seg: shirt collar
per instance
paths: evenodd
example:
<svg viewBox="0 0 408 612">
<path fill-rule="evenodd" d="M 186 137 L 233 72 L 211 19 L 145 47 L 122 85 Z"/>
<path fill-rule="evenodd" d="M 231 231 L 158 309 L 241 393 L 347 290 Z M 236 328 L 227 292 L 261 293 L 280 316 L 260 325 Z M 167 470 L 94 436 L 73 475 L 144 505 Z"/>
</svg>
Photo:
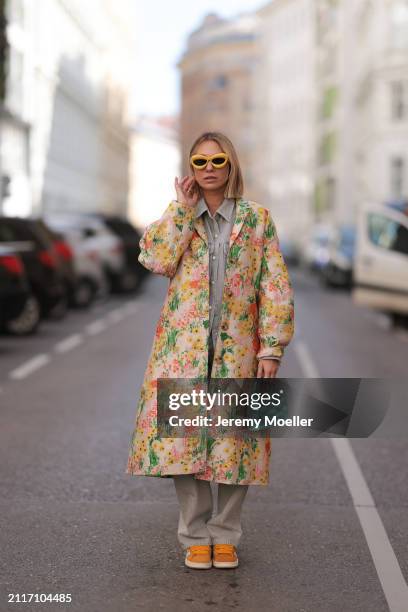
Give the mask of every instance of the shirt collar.
<svg viewBox="0 0 408 612">
<path fill-rule="evenodd" d="M 234 208 L 235 202 L 235 198 L 225 198 L 221 205 L 219 207 L 216 212 L 223 216 L 227 221 L 230 221 L 232 213 Z M 208 207 L 204 197 L 201 197 L 197 204 L 196 211 L 196 215 L 195 213 L 196 218 L 203 214 L 205 212 L 209 213 Z"/>
</svg>

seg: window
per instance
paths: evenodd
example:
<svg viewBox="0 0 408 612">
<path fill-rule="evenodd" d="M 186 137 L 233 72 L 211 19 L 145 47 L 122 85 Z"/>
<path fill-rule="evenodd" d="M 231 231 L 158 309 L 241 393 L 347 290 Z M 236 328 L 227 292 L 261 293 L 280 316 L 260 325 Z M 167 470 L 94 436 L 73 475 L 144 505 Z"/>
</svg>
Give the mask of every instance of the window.
<svg viewBox="0 0 408 612">
<path fill-rule="evenodd" d="M 388 250 L 408 255 L 408 228 L 393 220 L 377 213 L 369 213 L 368 220 L 369 239 L 375 245 Z"/>
<path fill-rule="evenodd" d="M 337 145 L 337 138 L 335 132 L 329 132 L 323 136 L 320 145 L 319 157 L 321 165 L 332 163 L 336 155 Z"/>
<path fill-rule="evenodd" d="M 405 163 L 403 157 L 394 157 L 391 161 L 391 194 L 393 198 L 398 199 L 402 198 L 404 194 L 404 185 Z"/>
<path fill-rule="evenodd" d="M 9 55 L 9 71 L 7 89 L 7 105 L 9 109 L 17 115 L 21 115 L 23 111 L 23 87 L 24 65 L 24 57 L 22 53 L 15 48 L 11 47 Z"/>
<path fill-rule="evenodd" d="M 327 177 L 322 179 L 315 185 L 314 202 L 315 215 L 316 219 L 320 218 L 322 214 L 330 210 L 334 210 L 337 196 L 336 191 L 336 180 L 332 177 Z"/>
<path fill-rule="evenodd" d="M 407 113 L 407 89 L 408 91 L 407 83 L 402 81 L 396 81 L 391 83 L 391 115 L 393 120 L 401 120 L 405 118 Z"/>
<path fill-rule="evenodd" d="M 390 13 L 391 22 L 390 41 L 391 47 L 396 48 L 408 48 L 408 0 L 393 0 Z"/>
<path fill-rule="evenodd" d="M 23 0 L 10 0 L 7 4 L 7 17 L 10 23 L 17 24 L 23 27 L 24 25 L 24 5 Z"/>
<path fill-rule="evenodd" d="M 329 118 L 333 115 L 335 108 L 337 100 L 338 94 L 338 88 L 334 86 L 327 88 L 324 94 L 322 105 L 322 109 L 321 113 L 323 118 Z"/>
<path fill-rule="evenodd" d="M 224 89 L 227 85 L 228 84 L 228 80 L 226 76 L 222 75 L 218 75 L 210 80 L 208 85 L 208 89 L 211 91 L 216 90 L 220 90 Z"/>
</svg>

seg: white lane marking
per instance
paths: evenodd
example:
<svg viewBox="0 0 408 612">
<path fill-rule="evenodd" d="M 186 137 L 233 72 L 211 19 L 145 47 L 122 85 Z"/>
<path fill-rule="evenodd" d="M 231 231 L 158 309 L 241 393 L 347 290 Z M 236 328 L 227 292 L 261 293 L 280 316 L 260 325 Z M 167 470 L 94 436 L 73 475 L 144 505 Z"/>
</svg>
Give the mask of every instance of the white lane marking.
<svg viewBox="0 0 408 612">
<path fill-rule="evenodd" d="M 120 321 L 126 316 L 135 313 L 138 308 L 137 304 L 129 302 L 110 312 L 106 318 L 103 317 L 92 322 L 85 327 L 86 332 L 90 335 L 94 335 L 106 329 L 110 323 L 114 323 Z M 16 380 L 20 380 L 24 378 L 41 367 L 51 362 L 51 357 L 45 353 L 36 356 L 9 372 L 9 378 Z M 80 332 L 72 335 L 57 343 L 54 348 L 55 353 L 64 353 L 79 345 L 83 342 L 83 336 Z M 0 386 L 0 394 L 4 391 Z"/>
<path fill-rule="evenodd" d="M 86 326 L 86 332 L 91 335 L 95 335 L 99 333 L 107 328 L 107 324 L 105 320 L 102 318 L 94 321 Z"/>
<path fill-rule="evenodd" d="M 385 596 L 391 612 L 406 612 L 408 603 L 408 587 L 395 554 L 368 487 L 348 439 L 344 438 L 330 439 L 346 481 L 370 551 Z"/>
<path fill-rule="evenodd" d="M 318 370 L 307 346 L 302 340 L 297 340 L 294 345 L 294 348 L 302 368 L 304 372 L 306 377 L 311 378 L 319 378 Z"/>
<path fill-rule="evenodd" d="M 9 377 L 15 380 L 19 380 L 24 378 L 41 367 L 49 363 L 50 362 L 50 358 L 48 354 L 39 354 L 21 365 L 9 373 Z"/>
<path fill-rule="evenodd" d="M 91 335 L 94 335 L 106 329 L 110 324 L 118 322 L 122 320 L 128 315 L 135 314 L 138 309 L 137 305 L 132 303 L 128 303 L 115 309 L 106 314 L 105 316 L 98 319 L 91 323 L 86 326 L 86 332 Z"/>
<path fill-rule="evenodd" d="M 124 310 L 129 314 L 133 314 L 137 312 L 139 308 L 139 303 L 134 302 L 130 302 L 125 305 Z"/>
<path fill-rule="evenodd" d="M 118 309 L 111 311 L 107 316 L 109 322 L 115 323 L 120 321 L 126 316 L 124 310 L 123 312 L 122 308 L 118 308 Z"/>
<path fill-rule="evenodd" d="M 391 612 L 407 612 L 408 592 L 408 586 L 405 580 L 396 556 L 378 512 L 373 498 L 349 440 L 345 438 L 329 438 L 348 488 L 380 582 L 386 599 Z M 303 341 L 299 340 L 297 352 L 301 366 L 307 377 L 318 377 L 318 370 L 309 350 Z"/>
<path fill-rule="evenodd" d="M 58 353 L 64 353 L 74 348 L 83 342 L 83 338 L 81 334 L 77 333 L 79 334 L 74 334 L 66 338 L 59 342 L 55 345 L 54 350 Z"/>
</svg>

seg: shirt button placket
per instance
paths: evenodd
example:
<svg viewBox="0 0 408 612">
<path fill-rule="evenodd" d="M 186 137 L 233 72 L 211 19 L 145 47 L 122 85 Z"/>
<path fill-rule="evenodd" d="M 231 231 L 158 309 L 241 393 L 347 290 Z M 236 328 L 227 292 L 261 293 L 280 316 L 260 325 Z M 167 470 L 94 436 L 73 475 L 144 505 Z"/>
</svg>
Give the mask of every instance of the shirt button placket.
<svg viewBox="0 0 408 612">
<path fill-rule="evenodd" d="M 218 292 L 218 282 L 220 270 L 219 265 L 220 267 L 220 228 L 221 218 L 218 212 L 215 216 L 213 223 L 213 230 L 215 246 L 216 261 L 214 267 L 214 284 L 216 284 L 215 288 Z M 212 331 L 214 346 L 218 332 L 219 320 L 219 312 L 218 295 L 214 295 L 214 314 L 213 327 Z"/>
<path fill-rule="evenodd" d="M 213 273 L 213 266 L 214 268 L 212 261 L 213 261 L 215 257 L 214 253 L 215 249 L 215 245 L 213 241 L 212 240 L 210 249 L 211 253 L 211 259 L 209 267 L 210 281 L 212 287 L 214 286 Z M 209 306 L 210 320 L 210 330 L 211 330 L 213 326 L 214 312 L 213 306 L 211 302 L 212 302 L 214 298 L 213 293 L 213 289 L 210 288 L 210 302 Z M 210 223 L 211 225 L 211 221 L 210 219 Z"/>
</svg>

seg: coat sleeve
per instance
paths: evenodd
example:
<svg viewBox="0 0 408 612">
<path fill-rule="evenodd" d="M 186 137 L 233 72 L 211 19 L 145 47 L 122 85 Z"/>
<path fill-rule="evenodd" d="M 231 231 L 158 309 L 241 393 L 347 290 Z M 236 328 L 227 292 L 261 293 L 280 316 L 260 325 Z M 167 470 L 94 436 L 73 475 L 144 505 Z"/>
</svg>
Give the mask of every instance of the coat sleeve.
<svg viewBox="0 0 408 612">
<path fill-rule="evenodd" d="M 269 211 L 265 210 L 266 216 L 263 250 L 258 293 L 258 332 L 260 343 L 259 351 L 256 355 L 258 359 L 265 357 L 274 357 L 281 358 L 285 348 L 292 338 L 294 331 L 294 296 L 289 274 L 279 247 L 279 242 L 275 225 L 270 216 Z"/>
<path fill-rule="evenodd" d="M 188 206 L 173 199 L 164 212 L 160 219 L 147 226 L 139 242 L 140 250 L 138 260 L 144 267 L 153 272 L 171 278 L 175 275 L 180 258 L 190 243 L 194 229 L 194 219 L 195 207 Z"/>
</svg>

